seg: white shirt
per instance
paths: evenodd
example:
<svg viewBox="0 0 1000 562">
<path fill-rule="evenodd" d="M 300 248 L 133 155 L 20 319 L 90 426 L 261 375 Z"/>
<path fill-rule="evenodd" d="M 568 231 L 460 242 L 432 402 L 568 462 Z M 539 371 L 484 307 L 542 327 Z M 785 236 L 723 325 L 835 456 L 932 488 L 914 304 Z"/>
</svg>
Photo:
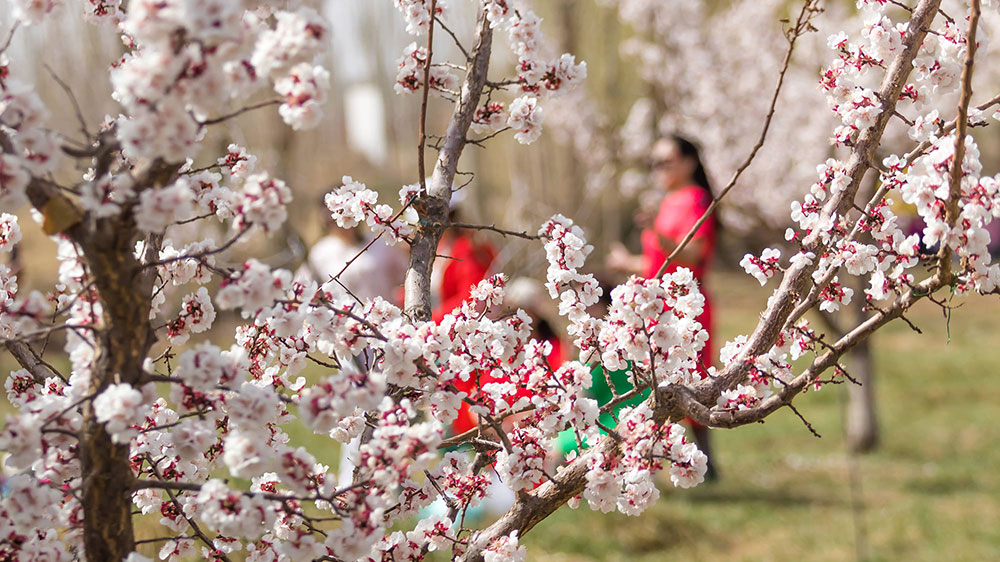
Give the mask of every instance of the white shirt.
<svg viewBox="0 0 1000 562">
<path fill-rule="evenodd" d="M 362 255 L 358 255 L 366 244 L 353 245 L 336 236 L 326 236 L 317 242 L 309 252 L 308 261 L 319 282 L 324 283 L 339 273 L 350 260 L 358 256 L 340 276 L 339 280 L 347 289 L 361 300 L 366 302 L 377 296 L 396 304 L 398 291 L 403 282 L 406 268 L 406 258 L 399 248 L 388 246 L 380 240 L 375 242 Z"/>
</svg>

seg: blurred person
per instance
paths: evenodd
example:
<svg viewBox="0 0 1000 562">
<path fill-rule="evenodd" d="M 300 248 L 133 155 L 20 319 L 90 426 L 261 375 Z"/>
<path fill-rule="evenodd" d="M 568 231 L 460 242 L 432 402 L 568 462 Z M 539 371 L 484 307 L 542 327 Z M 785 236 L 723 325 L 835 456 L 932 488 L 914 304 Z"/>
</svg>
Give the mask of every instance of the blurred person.
<svg viewBox="0 0 1000 562">
<path fill-rule="evenodd" d="M 613 246 L 608 257 L 608 267 L 651 279 L 709 207 L 713 199 L 710 183 L 696 145 L 689 140 L 675 134 L 659 140 L 652 146 L 649 163 L 656 188 L 664 193 L 653 223 L 641 230 L 642 255 L 631 254 L 620 242 Z M 690 269 L 705 298 L 704 311 L 697 319 L 708 333 L 709 338 L 700 354 L 699 367 L 704 377 L 712 363 L 712 301 L 707 291 L 706 276 L 713 258 L 718 227 L 717 219 L 713 216 L 698 228 L 690 241 L 677 255 L 664 272 L 671 273 L 682 267 Z M 712 458 L 708 428 L 690 420 L 696 442 L 710 460 L 706 477 L 709 481 L 718 477 Z"/>
<path fill-rule="evenodd" d="M 393 304 L 401 305 L 401 291 L 407 265 L 406 255 L 399 247 L 387 245 L 382 239 L 372 241 L 366 237 L 360 228 L 342 229 L 334 220 L 327 218 L 326 235 L 314 244 L 308 253 L 307 262 L 318 283 L 325 283 L 342 271 L 338 279 L 343 287 L 361 301 L 366 302 L 378 296 Z M 353 259 L 350 265 L 343 269 Z"/>
<path fill-rule="evenodd" d="M 432 298 L 436 303 L 433 313 L 433 321 L 438 322 L 470 296 L 473 287 L 488 276 L 496 256 L 496 250 L 488 241 L 480 240 L 475 230 L 449 227 L 443 233 L 438 246 L 437 254 L 442 257 L 437 258 L 432 274 Z M 461 223 L 461 214 L 457 206 L 462 200 L 461 191 L 457 191 L 453 196 L 449 219 L 449 223 Z"/>
</svg>

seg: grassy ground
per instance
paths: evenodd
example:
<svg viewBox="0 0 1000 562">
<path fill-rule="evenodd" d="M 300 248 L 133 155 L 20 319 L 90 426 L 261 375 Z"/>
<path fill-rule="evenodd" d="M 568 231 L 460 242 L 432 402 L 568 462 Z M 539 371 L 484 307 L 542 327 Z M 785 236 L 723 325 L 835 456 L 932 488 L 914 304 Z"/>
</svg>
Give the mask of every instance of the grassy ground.
<svg viewBox="0 0 1000 562">
<path fill-rule="evenodd" d="M 859 458 L 846 455 L 841 434 L 845 389 L 835 386 L 801 396 L 798 407 L 823 437 L 814 438 L 789 410 L 780 411 L 759 425 L 714 432 L 716 455 L 723 479 L 686 491 L 663 486 L 660 501 L 639 518 L 593 513 L 584 504 L 577 511 L 562 510 L 524 537 L 535 561 L 604 560 L 794 561 L 887 560 L 1000 560 L 1000 429 L 997 424 L 996 400 L 1000 395 L 1000 350 L 996 320 L 1000 307 L 996 299 L 978 298 L 954 311 L 949 326 L 938 307 L 925 302 L 909 316 L 925 333 L 916 334 L 903 324 L 890 326 L 876 336 L 877 390 L 883 444 L 877 452 Z M 715 276 L 719 344 L 736 334 L 748 332 L 767 294 L 733 275 Z M 852 474 L 857 483 L 852 494 Z"/>
</svg>

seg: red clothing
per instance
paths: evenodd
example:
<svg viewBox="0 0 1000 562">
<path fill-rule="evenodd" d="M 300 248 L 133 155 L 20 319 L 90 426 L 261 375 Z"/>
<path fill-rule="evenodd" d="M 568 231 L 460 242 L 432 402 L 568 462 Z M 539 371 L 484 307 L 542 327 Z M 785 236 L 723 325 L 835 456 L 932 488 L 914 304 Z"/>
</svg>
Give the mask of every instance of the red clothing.
<svg viewBox="0 0 1000 562">
<path fill-rule="evenodd" d="M 461 305 L 469 296 L 473 287 L 487 276 L 495 256 L 495 250 L 488 244 L 476 244 L 470 236 L 460 234 L 455 237 L 450 248 L 439 250 L 450 257 L 444 267 L 441 280 L 440 303 L 432 315 L 435 322 L 440 322 L 445 315 Z"/>
<path fill-rule="evenodd" d="M 459 435 L 477 426 L 477 422 L 468 404 L 463 402 L 459 407 L 458 416 L 452 423 L 452 431 L 455 435 Z M 565 361 L 561 341 L 556 336 L 547 340 L 552 346 L 552 351 L 548 357 L 549 364 L 553 370 L 557 370 Z M 455 380 L 454 385 L 457 389 L 467 393 L 473 397 L 477 396 L 475 374 L 473 374 L 468 381 Z M 499 382 L 499 380 L 486 373 L 481 373 L 479 380 L 480 386 L 493 382 Z M 527 389 L 520 387 L 511 400 L 515 401 L 520 398 L 531 396 Z"/>
<path fill-rule="evenodd" d="M 711 197 L 706 190 L 696 185 L 691 185 L 668 193 L 661 202 L 658 213 L 652 228 L 643 230 L 641 237 L 644 262 L 644 277 L 649 278 L 654 276 L 669 255 L 661 248 L 659 238 L 663 237 L 675 244 L 679 243 L 703 215 L 711 203 Z M 701 252 L 695 263 L 685 262 L 678 258 L 671 263 L 665 272 L 672 273 L 682 266 L 690 269 L 698 283 L 705 298 L 704 311 L 697 319 L 708 333 L 710 337 L 700 355 L 701 362 L 706 368 L 713 363 L 711 344 L 712 322 L 712 307 L 705 283 L 706 274 L 714 252 L 716 232 L 714 222 L 708 219 L 696 232 L 691 241 L 703 240 Z"/>
</svg>

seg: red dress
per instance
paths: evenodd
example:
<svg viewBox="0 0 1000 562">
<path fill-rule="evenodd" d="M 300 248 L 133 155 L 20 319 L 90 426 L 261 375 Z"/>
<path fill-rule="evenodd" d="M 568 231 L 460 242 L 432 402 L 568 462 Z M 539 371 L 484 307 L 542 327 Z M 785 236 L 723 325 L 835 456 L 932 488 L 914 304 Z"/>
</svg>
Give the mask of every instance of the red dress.
<svg viewBox="0 0 1000 562">
<path fill-rule="evenodd" d="M 644 263 L 644 277 L 649 278 L 654 277 L 668 256 L 662 249 L 659 242 L 660 236 L 678 244 L 697 222 L 708 208 L 712 199 L 707 191 L 696 185 L 690 185 L 668 193 L 662 201 L 652 228 L 645 229 L 641 234 L 641 238 Z M 712 322 L 712 307 L 705 283 L 706 274 L 713 255 L 716 235 L 714 221 L 708 219 L 697 231 L 691 241 L 703 240 L 702 249 L 696 261 L 692 263 L 683 261 L 679 258 L 675 259 L 665 271 L 670 274 L 683 266 L 691 270 L 700 287 L 705 298 L 704 310 L 697 320 L 709 334 L 709 338 L 700 354 L 700 360 L 704 368 L 712 365 L 713 359 L 711 344 Z"/>
<path fill-rule="evenodd" d="M 472 288 L 485 278 L 495 257 L 495 252 L 489 244 L 477 244 L 472 236 L 462 233 L 457 233 L 449 247 L 443 248 L 439 247 L 439 252 L 450 257 L 444 265 L 440 282 L 440 303 L 433 312 L 433 322 L 440 323 L 444 316 L 451 312 L 469 298 Z M 460 406 L 457 419 L 452 423 L 452 430 L 455 435 L 477 426 L 468 404 L 463 402 Z M 458 390 L 472 394 L 475 386 L 475 376 L 471 376 L 467 381 L 455 380 L 454 385 Z M 484 384 L 493 380 L 487 376 L 482 382 Z"/>
<path fill-rule="evenodd" d="M 450 257 L 444 267 L 441 279 L 440 296 L 441 301 L 433 315 L 433 320 L 438 323 L 442 320 L 444 316 L 459 306 L 470 296 L 472 288 L 487 276 L 495 256 L 495 250 L 488 244 L 478 244 L 469 236 L 460 234 L 455 237 L 449 249 L 438 250 Z"/>
</svg>

